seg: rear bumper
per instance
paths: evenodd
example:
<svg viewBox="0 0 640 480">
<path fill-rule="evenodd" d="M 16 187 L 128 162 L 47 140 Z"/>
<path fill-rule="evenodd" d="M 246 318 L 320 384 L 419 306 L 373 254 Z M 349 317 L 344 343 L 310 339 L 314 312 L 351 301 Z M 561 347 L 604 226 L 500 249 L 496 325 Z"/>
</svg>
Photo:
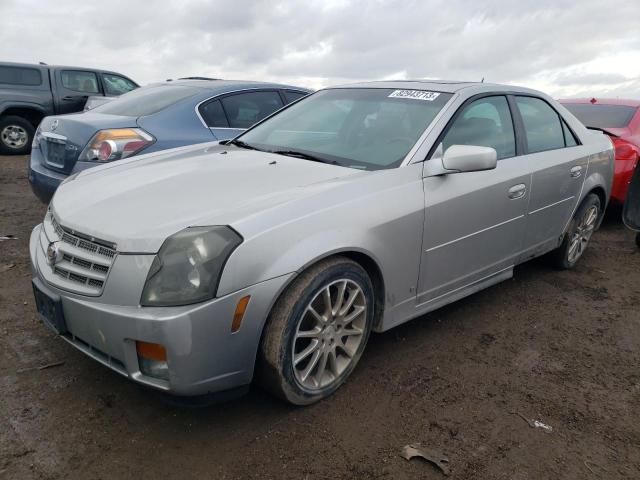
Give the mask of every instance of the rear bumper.
<svg viewBox="0 0 640 480">
<path fill-rule="evenodd" d="M 34 228 L 30 241 L 30 253 L 35 284 L 47 294 L 60 297 L 68 333 L 61 335 L 68 343 L 92 358 L 133 381 L 171 394 L 185 396 L 201 395 L 229 390 L 248 385 L 252 380 L 255 361 L 263 326 L 273 302 L 291 275 L 282 276 L 200 304 L 177 307 L 141 307 L 137 305 L 120 305 L 101 303 L 105 298 L 82 296 L 57 288 L 46 281 L 40 269 L 48 268 L 39 238 L 41 226 Z M 156 343 L 165 346 L 169 371 L 169 381 L 146 376 L 141 372 L 136 351 L 136 341 Z M 231 324 L 238 301 L 248 294 L 251 298 L 240 329 L 231 334 Z M 114 281 L 122 277 L 113 271 L 108 279 Z M 116 261 L 113 268 L 119 268 Z"/>
<path fill-rule="evenodd" d="M 28 173 L 28 177 L 32 190 L 38 199 L 44 203 L 48 204 L 59 185 L 63 180 L 67 178 L 66 174 L 53 171 L 47 168 L 44 163 L 42 152 L 38 149 L 32 149 L 30 159 Z"/>
</svg>

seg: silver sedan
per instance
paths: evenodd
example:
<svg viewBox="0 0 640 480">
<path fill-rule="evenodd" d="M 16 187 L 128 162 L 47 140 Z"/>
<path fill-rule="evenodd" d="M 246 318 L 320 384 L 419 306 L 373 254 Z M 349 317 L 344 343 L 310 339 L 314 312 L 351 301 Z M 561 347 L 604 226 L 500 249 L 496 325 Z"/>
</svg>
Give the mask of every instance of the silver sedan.
<svg viewBox="0 0 640 480">
<path fill-rule="evenodd" d="M 511 277 L 517 264 L 549 252 L 556 267 L 571 268 L 579 261 L 606 208 L 613 172 L 613 148 L 607 136 L 589 131 L 563 107 L 543 93 L 523 88 L 475 83 L 407 81 L 365 83 L 321 90 L 287 107 L 230 142 L 192 146 L 145 155 L 85 171 L 66 180 L 54 196 L 44 222 L 35 228 L 30 240 L 34 294 L 43 321 L 74 347 L 136 382 L 181 396 L 243 391 L 254 380 L 293 404 L 310 404 L 330 395 L 347 379 L 363 354 L 370 332 L 386 330 Z"/>
</svg>

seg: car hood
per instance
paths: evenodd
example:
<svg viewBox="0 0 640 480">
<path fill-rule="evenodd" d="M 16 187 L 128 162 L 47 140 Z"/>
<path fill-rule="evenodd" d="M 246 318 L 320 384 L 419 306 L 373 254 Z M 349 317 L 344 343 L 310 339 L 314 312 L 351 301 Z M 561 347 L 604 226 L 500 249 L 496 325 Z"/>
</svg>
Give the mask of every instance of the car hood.
<svg viewBox="0 0 640 480">
<path fill-rule="evenodd" d="M 77 232 L 117 244 L 118 252 L 156 253 L 167 237 L 189 226 L 232 225 L 252 215 L 331 188 L 349 177 L 368 174 L 363 171 L 268 153 L 209 144 L 181 148 L 147 155 L 84 171 L 59 187 L 51 203 L 51 207 L 60 224 Z"/>
</svg>

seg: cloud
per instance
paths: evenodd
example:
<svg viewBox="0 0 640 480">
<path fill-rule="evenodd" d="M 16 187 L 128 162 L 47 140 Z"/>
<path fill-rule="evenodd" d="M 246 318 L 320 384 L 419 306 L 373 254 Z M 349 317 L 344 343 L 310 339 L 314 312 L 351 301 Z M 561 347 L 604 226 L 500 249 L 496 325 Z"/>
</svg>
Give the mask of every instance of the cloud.
<svg viewBox="0 0 640 480">
<path fill-rule="evenodd" d="M 501 0 L 411 0 L 251 1 L 247 0 L 225 1 L 187 0 L 181 2 L 110 0 L 108 8 L 100 3 L 77 0 L 59 0 L 54 3 L 31 0 L 2 0 L 0 7 L 0 60 L 55 63 L 108 68 L 124 73 L 143 83 L 190 75 L 279 81 L 313 87 L 363 80 L 389 78 L 444 78 L 521 84 L 562 96 L 616 94 L 640 97 L 640 36 L 635 34 L 640 13 L 640 3 L 626 0 L 583 0 L 577 4 L 572 0 L 523 0 L 516 2 Z"/>
</svg>

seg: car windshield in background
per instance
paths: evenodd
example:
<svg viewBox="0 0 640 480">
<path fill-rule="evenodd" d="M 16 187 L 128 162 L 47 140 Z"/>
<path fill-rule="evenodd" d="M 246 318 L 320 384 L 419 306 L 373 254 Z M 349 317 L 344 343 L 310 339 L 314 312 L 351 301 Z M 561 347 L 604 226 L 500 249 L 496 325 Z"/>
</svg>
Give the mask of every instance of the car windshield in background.
<svg viewBox="0 0 640 480">
<path fill-rule="evenodd" d="M 620 105 L 606 105 L 576 104 L 568 103 L 563 105 L 587 127 L 604 128 L 626 128 L 636 111 L 636 107 Z"/>
<path fill-rule="evenodd" d="M 106 114 L 136 117 L 150 115 L 158 112 L 182 100 L 198 93 L 202 92 L 202 89 L 192 87 L 175 85 L 167 86 L 151 86 L 137 89 L 123 95 L 117 99 L 92 109 L 92 112 Z"/>
<path fill-rule="evenodd" d="M 248 145 L 265 151 L 280 152 L 305 159 L 314 159 L 347 167 L 371 170 L 397 167 L 446 103 L 451 98 L 451 94 L 418 90 L 402 90 L 371 88 L 340 88 L 320 91 L 302 100 L 241 136 L 241 141 Z"/>
</svg>

